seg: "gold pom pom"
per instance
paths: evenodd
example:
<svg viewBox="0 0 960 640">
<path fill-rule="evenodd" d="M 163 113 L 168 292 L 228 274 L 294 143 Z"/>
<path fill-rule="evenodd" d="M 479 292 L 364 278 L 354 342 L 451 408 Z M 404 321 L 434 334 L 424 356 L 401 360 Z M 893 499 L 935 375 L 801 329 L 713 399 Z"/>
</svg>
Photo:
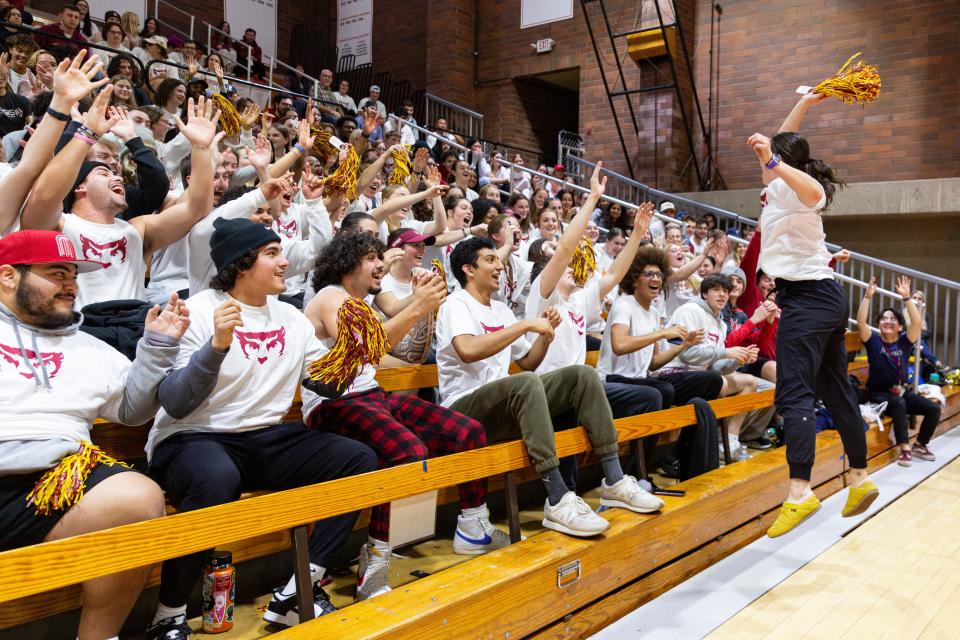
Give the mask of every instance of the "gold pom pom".
<svg viewBox="0 0 960 640">
<path fill-rule="evenodd" d="M 863 60 L 858 60 L 854 64 L 855 59 L 862 55 L 860 51 L 848 60 L 837 73 L 819 83 L 812 91 L 816 93 L 837 98 L 845 104 L 853 104 L 859 102 L 865 104 L 878 98 L 881 88 L 881 80 L 877 67 L 868 64 Z"/>
<path fill-rule="evenodd" d="M 576 284 L 581 287 L 585 285 L 587 281 L 596 269 L 596 256 L 594 251 L 592 242 L 585 235 L 581 240 L 573 254 L 571 262 L 571 267 L 573 271 L 573 277 Z"/>
<path fill-rule="evenodd" d="M 341 306 L 338 311 L 338 334 L 336 342 L 328 353 L 308 366 L 307 373 L 310 379 L 340 387 L 357 375 L 361 367 L 368 364 L 376 366 L 391 347 L 382 324 L 372 309 L 361 299 L 350 297 Z"/>
<path fill-rule="evenodd" d="M 80 442 L 80 447 L 78 451 L 61 459 L 57 466 L 45 473 L 37 482 L 27 497 L 27 505 L 35 506 L 37 515 L 48 515 L 55 511 L 66 511 L 83 497 L 86 480 L 89 474 L 98 464 L 129 466 L 110 457 L 96 446 L 88 442 Z"/>
<path fill-rule="evenodd" d="M 387 181 L 389 185 L 403 185 L 412 172 L 412 167 L 410 159 L 410 155 L 411 145 L 402 145 L 402 149 L 392 151 L 391 155 L 393 159 L 393 169 Z"/>
<path fill-rule="evenodd" d="M 231 101 L 220 93 L 214 93 L 212 99 L 220 111 L 220 123 L 224 131 L 228 137 L 232 137 L 240 133 L 242 126 L 242 120 L 241 116 Z"/>
<path fill-rule="evenodd" d="M 357 199 L 358 195 L 357 188 L 357 184 L 359 177 L 359 173 L 360 161 L 355 149 L 352 145 L 347 145 L 347 156 L 345 160 L 341 162 L 333 174 L 326 178 L 324 185 L 326 191 L 343 193 L 351 202 Z"/>
<path fill-rule="evenodd" d="M 315 124 L 311 125 L 311 133 L 314 137 L 314 143 L 312 148 L 315 156 L 319 158 L 328 158 L 337 155 L 337 149 L 329 142 L 332 135 L 328 129 L 322 128 Z"/>
</svg>

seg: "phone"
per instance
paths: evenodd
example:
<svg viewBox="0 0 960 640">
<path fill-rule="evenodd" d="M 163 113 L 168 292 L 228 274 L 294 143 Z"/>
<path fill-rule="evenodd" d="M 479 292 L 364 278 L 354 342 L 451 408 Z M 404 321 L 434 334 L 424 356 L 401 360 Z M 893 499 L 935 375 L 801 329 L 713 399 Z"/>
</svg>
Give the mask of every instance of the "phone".
<svg viewBox="0 0 960 640">
<path fill-rule="evenodd" d="M 421 570 L 417 569 L 410 572 L 410 575 L 415 577 L 418 578 L 424 578 L 430 575 L 428 572 L 425 572 Z"/>
<path fill-rule="evenodd" d="M 678 497 L 685 497 L 685 490 L 680 490 L 666 489 L 654 488 L 652 492 L 653 494 L 658 495 Z"/>
</svg>

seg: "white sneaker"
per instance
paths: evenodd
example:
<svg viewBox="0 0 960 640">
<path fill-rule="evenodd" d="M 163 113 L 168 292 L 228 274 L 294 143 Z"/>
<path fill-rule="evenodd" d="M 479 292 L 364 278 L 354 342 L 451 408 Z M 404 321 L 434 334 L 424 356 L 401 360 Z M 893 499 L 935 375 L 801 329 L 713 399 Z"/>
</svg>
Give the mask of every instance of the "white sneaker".
<svg viewBox="0 0 960 640">
<path fill-rule="evenodd" d="M 732 463 L 737 461 L 738 453 L 740 447 L 739 436 L 728 435 L 728 443 Z M 724 452 L 722 442 L 718 443 L 719 449 L 719 454 L 721 465 L 724 461 Z"/>
<path fill-rule="evenodd" d="M 571 491 L 566 493 L 557 505 L 552 506 L 547 499 L 544 509 L 543 527 L 578 537 L 588 537 L 600 534 L 607 530 L 610 525 L 606 520 L 593 512 L 589 505 L 573 492 Z"/>
<path fill-rule="evenodd" d="M 600 504 L 605 507 L 619 507 L 639 513 L 649 513 L 657 511 L 665 505 L 663 501 L 642 488 L 633 476 L 626 475 L 612 486 L 607 485 L 605 478 L 601 484 L 600 491 L 601 495 Z"/>
<path fill-rule="evenodd" d="M 458 518 L 458 523 L 453 542 L 453 550 L 455 554 L 468 555 L 479 555 L 508 546 L 511 542 L 509 535 L 493 526 L 489 519 L 489 514 L 485 517 L 465 517 L 461 514 Z"/>
<path fill-rule="evenodd" d="M 389 560 L 389 554 L 385 555 L 370 544 L 364 544 L 361 549 L 358 565 L 357 587 L 356 600 L 361 601 L 387 593 L 391 590 L 388 580 Z"/>
</svg>

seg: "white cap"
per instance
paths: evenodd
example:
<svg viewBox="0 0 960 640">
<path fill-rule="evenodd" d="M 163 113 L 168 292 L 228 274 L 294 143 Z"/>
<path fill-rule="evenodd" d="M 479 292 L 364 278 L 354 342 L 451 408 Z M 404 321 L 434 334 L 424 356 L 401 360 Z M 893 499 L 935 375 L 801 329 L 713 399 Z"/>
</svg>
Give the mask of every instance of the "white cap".
<svg viewBox="0 0 960 640">
<path fill-rule="evenodd" d="M 675 206 L 672 202 L 666 201 L 661 204 L 659 209 L 660 213 L 664 213 L 667 210 L 677 211 Z"/>
</svg>

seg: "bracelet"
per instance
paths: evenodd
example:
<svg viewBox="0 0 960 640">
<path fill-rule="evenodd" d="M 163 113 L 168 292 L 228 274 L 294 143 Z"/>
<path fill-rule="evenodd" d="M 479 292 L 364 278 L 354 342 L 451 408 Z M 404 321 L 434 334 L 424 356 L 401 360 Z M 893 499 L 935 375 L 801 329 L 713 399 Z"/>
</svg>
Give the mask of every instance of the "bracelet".
<svg viewBox="0 0 960 640">
<path fill-rule="evenodd" d="M 764 166 L 769 170 L 772 170 L 781 163 L 781 158 L 779 154 L 773 154 L 770 159 L 770 160 L 766 162 Z"/>
<path fill-rule="evenodd" d="M 464 240 L 468 235 L 467 229 L 461 229 L 463 236 Z"/>
<path fill-rule="evenodd" d="M 97 141 L 93 139 L 88 137 L 79 131 L 74 133 L 73 137 L 82 141 L 86 143 L 92 147 Z"/>
<path fill-rule="evenodd" d="M 293 144 L 293 148 L 298 151 L 301 155 L 306 155 L 306 149 L 298 142 L 297 142 Z"/>
<path fill-rule="evenodd" d="M 209 149 L 209 147 L 204 145 L 197 145 L 193 147 L 193 150 L 200 151 L 205 151 Z"/>
<path fill-rule="evenodd" d="M 68 115 L 48 107 L 46 113 L 55 119 L 62 122 L 69 122 L 72 118 Z"/>
<path fill-rule="evenodd" d="M 100 135 L 97 134 L 91 129 L 85 125 L 81 124 L 76 131 L 84 136 L 84 137 L 89 138 L 96 142 L 100 140 Z"/>
</svg>

